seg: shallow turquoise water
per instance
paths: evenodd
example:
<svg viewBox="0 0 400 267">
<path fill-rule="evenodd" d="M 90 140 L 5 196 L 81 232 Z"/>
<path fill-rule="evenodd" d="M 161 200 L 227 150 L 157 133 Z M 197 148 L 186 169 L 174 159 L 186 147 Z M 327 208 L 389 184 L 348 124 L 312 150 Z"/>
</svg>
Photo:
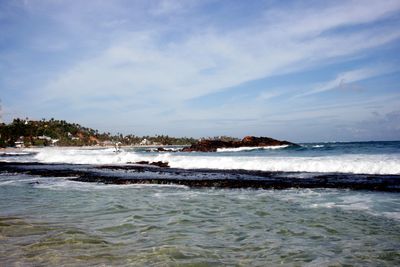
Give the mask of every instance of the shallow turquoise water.
<svg viewBox="0 0 400 267">
<path fill-rule="evenodd" d="M 48 178 L 23 175 L 1 174 L 0 179 L 0 261 L 5 266 L 15 265 L 30 266 L 89 266 L 117 265 L 122 266 L 210 266 L 230 265 L 249 266 L 281 265 L 294 266 L 340 266 L 345 265 L 368 266 L 394 266 L 400 264 L 400 199 L 397 193 L 389 193 L 341 190 L 251 190 L 191 189 L 186 187 L 168 186 L 131 185 L 125 186 L 79 183 L 60 178 Z"/>
<path fill-rule="evenodd" d="M 243 266 L 400 266 L 400 194 L 394 193 L 325 189 L 254 190 L 194 189 L 180 186 L 132 185 L 109 185 L 74 182 L 63 178 L 30 176 L 2 172 L 0 178 L 0 266 Z M 144 149 L 124 148 L 120 154 L 106 148 L 57 148 L 29 149 L 1 155 L 1 160 L 10 161 L 82 164 L 124 164 L 141 160 L 169 162 L 170 166 L 177 168 L 196 168 L 241 169 L 289 172 L 300 179 L 309 172 L 364 174 L 375 175 L 400 174 L 400 142 L 365 142 L 361 143 L 318 143 L 286 148 L 214 153 L 166 153 L 148 152 Z"/>
</svg>

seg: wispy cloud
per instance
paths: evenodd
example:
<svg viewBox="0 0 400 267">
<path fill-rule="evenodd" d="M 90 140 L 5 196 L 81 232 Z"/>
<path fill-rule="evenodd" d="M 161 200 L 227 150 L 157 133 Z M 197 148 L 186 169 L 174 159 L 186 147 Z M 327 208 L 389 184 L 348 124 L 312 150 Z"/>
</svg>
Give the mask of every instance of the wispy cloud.
<svg viewBox="0 0 400 267">
<path fill-rule="evenodd" d="M 366 67 L 352 70 L 344 72 L 338 74 L 336 78 L 323 83 L 321 83 L 315 86 L 310 90 L 295 96 L 296 97 L 303 97 L 336 89 L 341 89 L 358 88 L 360 87 L 351 87 L 346 85 L 359 81 L 361 81 L 386 74 L 397 72 L 400 70 L 397 66 L 388 65 L 390 66 L 384 66 Z"/>
<path fill-rule="evenodd" d="M 258 95 L 258 99 L 262 101 L 269 100 L 278 96 L 282 95 L 282 93 L 278 91 L 275 91 L 267 90 L 262 92 Z"/>
<path fill-rule="evenodd" d="M 341 27 L 372 23 L 383 18 L 389 17 L 396 14 L 400 8 L 400 3 L 396 0 L 381 1 L 369 0 L 362 1 L 358 0 L 352 0 L 348 1 L 328 1 L 317 3 L 314 5 L 309 5 L 305 3 L 295 3 L 290 10 L 274 9 L 267 11 L 266 15 L 269 19 L 274 24 L 277 31 L 283 31 L 282 34 L 289 35 L 301 38 L 305 36 L 317 36 L 324 32 Z"/>
<path fill-rule="evenodd" d="M 199 4 L 199 1 L 187 0 L 163 0 L 156 2 L 156 4 L 150 9 L 150 13 L 156 16 L 159 16 L 170 15 L 178 13 L 183 12 Z"/>
<path fill-rule="evenodd" d="M 158 1 L 101 1 L 79 2 L 57 1 L 9 1 L 0 18 L 6 17 L 8 23 L 2 24 L 0 31 L 7 32 L 5 49 L 0 49 L 0 53 L 8 78 L 0 78 L 0 86 L 14 102 L 14 106 L 38 114 L 49 113 L 64 116 L 79 116 L 89 121 L 109 123 L 121 118 L 135 118 L 138 124 L 155 124 L 165 127 L 177 121 L 212 121 L 213 112 L 217 112 L 220 121 L 250 121 L 277 110 L 291 114 L 291 106 L 310 104 L 299 96 L 319 95 L 343 85 L 392 73 L 397 62 L 389 56 L 384 57 L 385 62 L 376 65 L 373 61 L 362 67 L 347 66 L 333 70 L 329 76 L 334 78 L 321 83 L 321 78 L 315 80 L 315 85 L 308 87 L 309 82 L 299 84 L 292 92 L 280 90 L 279 85 L 254 92 L 254 99 L 242 99 L 221 103 L 220 107 L 210 110 L 192 109 L 189 104 L 191 99 L 208 96 L 216 93 L 231 94 L 230 88 L 242 87 L 247 83 L 278 76 L 283 80 L 295 73 L 313 70 L 318 77 L 320 68 L 329 68 L 329 64 L 350 62 L 355 58 L 367 58 L 383 47 L 398 43 L 400 36 L 399 20 L 400 2 L 395 0 L 379 1 L 332 1 L 320 2 L 270 3 L 258 1 L 245 5 L 245 11 L 242 3 L 233 1 L 228 5 L 214 1 L 183 1 L 162 0 Z M 294 104 L 290 98 L 279 105 L 272 103 L 276 97 L 289 93 L 301 100 Z M 15 75 L 30 77 L 18 81 L 20 86 L 14 86 L 9 79 Z M 22 92 L 18 98 L 10 96 L 17 88 Z M 28 25 L 32 27 L 32 32 L 23 32 Z M 32 69 L 39 78 L 31 79 Z M 55 110 L 56 103 L 64 103 Z"/>
<path fill-rule="evenodd" d="M 290 70 L 297 71 L 319 64 L 323 61 L 335 57 L 343 57 L 393 41 L 400 37 L 400 30 L 391 28 L 380 28 L 373 31 L 362 30 L 351 35 L 333 34 L 329 36 L 317 37 L 304 41 L 297 38 L 293 40 L 291 34 L 282 39 L 275 39 L 274 33 L 269 31 L 258 31 L 259 26 L 232 30 L 222 34 L 212 30 L 206 30 L 199 33 L 189 34 L 182 39 L 171 42 L 165 42 L 163 33 L 146 31 L 137 33 L 129 33 L 93 58 L 80 62 L 52 82 L 46 87 L 55 95 L 68 97 L 75 93 L 73 88 L 79 89 L 80 94 L 87 94 L 107 92 L 113 87 L 122 94 L 138 97 L 143 91 L 147 91 L 148 95 L 169 101 L 178 101 L 213 93 L 251 80 L 258 79 L 278 74 L 286 73 Z M 350 82 L 358 76 L 368 74 L 369 70 L 362 70 L 360 74 L 356 72 L 346 74 L 340 79 L 347 78 Z M 278 47 L 274 42 L 280 43 Z"/>
</svg>

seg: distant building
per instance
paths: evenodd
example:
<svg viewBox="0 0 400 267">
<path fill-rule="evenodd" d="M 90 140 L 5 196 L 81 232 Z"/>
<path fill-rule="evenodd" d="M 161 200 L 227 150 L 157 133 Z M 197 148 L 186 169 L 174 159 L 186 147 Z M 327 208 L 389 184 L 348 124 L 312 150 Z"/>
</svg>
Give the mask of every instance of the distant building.
<svg viewBox="0 0 400 267">
<path fill-rule="evenodd" d="M 46 142 L 45 144 L 51 144 L 49 145 L 53 146 L 60 140 L 58 139 L 52 139 L 51 137 L 44 135 L 41 136 L 37 136 L 36 139 L 41 140 L 47 141 Z"/>
<path fill-rule="evenodd" d="M 15 140 L 15 147 L 17 148 L 21 148 L 25 147 L 24 142 L 24 138 L 22 135 L 21 138 L 20 136 L 16 142 Z"/>
<path fill-rule="evenodd" d="M 42 140 L 51 141 L 52 139 L 52 138 L 48 136 L 42 135 L 43 136 L 38 136 L 37 139 Z"/>
<path fill-rule="evenodd" d="M 51 139 L 51 145 L 53 146 L 57 145 L 55 144 L 60 140 L 58 139 Z"/>
<path fill-rule="evenodd" d="M 141 145 L 150 145 L 153 143 L 145 138 L 138 144 Z"/>
<path fill-rule="evenodd" d="M 70 132 L 67 132 L 68 139 L 69 138 L 72 140 L 80 140 L 80 138 L 72 135 Z"/>
<path fill-rule="evenodd" d="M 15 143 L 15 147 L 18 148 L 23 148 L 24 146 L 24 142 L 22 141 L 16 141 Z"/>
</svg>

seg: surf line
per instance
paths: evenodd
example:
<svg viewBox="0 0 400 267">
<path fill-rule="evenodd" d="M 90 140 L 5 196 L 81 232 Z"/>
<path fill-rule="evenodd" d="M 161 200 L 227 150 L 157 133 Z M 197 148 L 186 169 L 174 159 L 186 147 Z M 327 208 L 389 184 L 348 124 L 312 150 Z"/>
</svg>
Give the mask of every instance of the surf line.
<svg viewBox="0 0 400 267">
<path fill-rule="evenodd" d="M 145 162 L 121 165 L 90 165 L 66 164 L 19 163 L 0 162 L 0 172 L 5 173 L 22 173 L 30 175 L 38 175 L 44 177 L 67 177 L 71 180 L 76 181 L 109 184 L 169 184 L 184 185 L 190 187 L 236 188 L 271 189 L 308 188 L 332 188 L 360 190 L 400 192 L 400 175 L 377 175 L 342 173 L 309 173 L 287 172 L 274 172 L 239 170 L 191 169 L 167 168 L 167 166 Z"/>
</svg>

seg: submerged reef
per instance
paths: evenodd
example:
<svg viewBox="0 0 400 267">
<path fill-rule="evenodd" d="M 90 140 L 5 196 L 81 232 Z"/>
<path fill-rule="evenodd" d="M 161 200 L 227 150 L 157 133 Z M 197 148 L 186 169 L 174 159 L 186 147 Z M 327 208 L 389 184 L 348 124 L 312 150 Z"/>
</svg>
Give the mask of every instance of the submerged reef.
<svg viewBox="0 0 400 267">
<path fill-rule="evenodd" d="M 240 170 L 189 169 L 168 168 L 167 164 L 158 162 L 153 163 L 149 162 L 139 162 L 134 164 L 118 165 L 97 165 L 22 163 L 16 163 L 0 162 L 0 173 L 21 173 L 29 175 L 38 175 L 44 177 L 63 177 L 74 181 L 99 183 L 108 184 L 168 184 L 183 185 L 191 187 L 237 188 L 272 189 L 303 188 L 337 188 L 357 190 L 385 191 L 400 192 L 400 175 L 373 175 L 367 174 L 333 173 L 287 172 L 275 172 Z"/>
</svg>

